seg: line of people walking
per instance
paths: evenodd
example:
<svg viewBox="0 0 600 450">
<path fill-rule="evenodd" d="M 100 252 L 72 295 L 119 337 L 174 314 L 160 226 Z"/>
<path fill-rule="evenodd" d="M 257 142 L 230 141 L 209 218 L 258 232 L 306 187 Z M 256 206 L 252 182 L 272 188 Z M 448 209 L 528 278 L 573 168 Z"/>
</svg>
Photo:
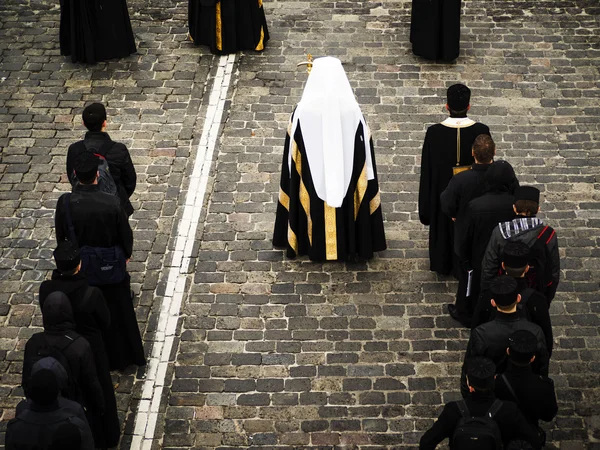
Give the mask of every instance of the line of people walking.
<svg viewBox="0 0 600 450">
<path fill-rule="evenodd" d="M 133 251 L 133 234 L 127 218 L 134 212 L 129 198 L 135 190 L 136 173 L 126 145 L 112 141 L 106 132 L 107 122 L 106 110 L 102 104 L 95 103 L 85 108 L 82 115 L 84 124 L 88 130 L 85 139 L 69 146 L 66 164 L 67 174 L 72 186 L 72 192 L 61 195 L 58 200 L 55 216 L 56 249 L 53 254 L 56 266 L 50 278 L 40 285 L 39 295 L 44 331 L 33 335 L 25 345 L 22 378 L 25 399 L 17 407 L 15 418 L 9 422 L 6 435 L 6 450 L 58 448 L 86 449 L 115 447 L 119 443 L 121 429 L 111 371 L 122 370 L 131 365 L 144 366 L 146 360 L 134 309 L 130 278 L 126 268 Z M 68 447 L 52 447 L 68 441 Z"/>
<path fill-rule="evenodd" d="M 446 405 L 439 418 L 421 438 L 420 450 L 434 449 L 446 438 L 450 438 L 450 449 L 538 449 L 544 447 L 546 436 L 538 421 L 552 421 L 558 410 L 553 381 L 548 376 L 553 337 L 549 308 L 558 287 L 560 271 L 558 244 L 555 230 L 536 216 L 540 210 L 540 192 L 535 186 L 520 186 L 513 167 L 505 160 L 494 161 L 496 148 L 488 127 L 467 118 L 471 91 L 461 83 L 448 88 L 446 105 L 451 117 L 428 129 L 423 148 L 419 198 L 419 215 L 422 223 L 429 226 L 429 245 L 430 269 L 441 275 L 453 275 L 459 280 L 455 303 L 447 306 L 450 316 L 471 331 L 461 373 L 460 392 L 463 399 Z"/>
</svg>

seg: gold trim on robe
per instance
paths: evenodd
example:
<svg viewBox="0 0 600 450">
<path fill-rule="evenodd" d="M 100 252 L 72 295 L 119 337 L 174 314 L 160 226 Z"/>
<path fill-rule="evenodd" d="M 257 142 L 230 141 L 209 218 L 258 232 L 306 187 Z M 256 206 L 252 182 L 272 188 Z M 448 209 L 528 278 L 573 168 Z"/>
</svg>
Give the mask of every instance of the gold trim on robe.
<svg viewBox="0 0 600 450">
<path fill-rule="evenodd" d="M 285 209 L 289 211 L 290 203 L 290 199 L 288 195 L 280 188 L 279 195 L 279 201 Z"/>
<path fill-rule="evenodd" d="M 370 212 L 371 216 L 380 206 L 381 204 L 381 199 L 379 189 L 376 194 L 373 198 L 369 203 Z"/>
<path fill-rule="evenodd" d="M 215 27 L 216 35 L 216 46 L 217 50 L 222 50 L 222 30 L 221 9 L 221 5 L 220 1 L 217 1 L 215 5 L 216 17 Z"/>
<path fill-rule="evenodd" d="M 263 5 L 263 1 L 262 0 L 258 0 L 258 5 L 260 9 Z"/>
<path fill-rule="evenodd" d="M 366 162 L 357 181 L 357 184 L 354 195 L 354 220 L 356 221 L 358 214 L 360 206 L 363 200 L 367 189 L 368 183 L 367 175 L 366 170 Z"/>
<path fill-rule="evenodd" d="M 256 51 L 260 51 L 264 50 L 264 30 L 262 25 L 261 27 L 260 34 L 260 38 L 259 42 L 255 48 Z"/>
<path fill-rule="evenodd" d="M 305 214 L 307 218 L 307 229 L 309 242 L 312 247 L 312 235 L 313 227 L 312 220 L 310 212 L 310 197 L 304 183 L 302 179 L 302 172 L 301 155 L 297 143 L 293 140 L 292 147 L 292 160 L 294 161 L 296 170 L 300 178 L 299 193 L 300 202 L 304 210 Z"/>
<path fill-rule="evenodd" d="M 324 202 L 324 210 L 325 232 L 326 258 L 328 260 L 338 260 L 337 251 L 337 236 L 336 213 L 336 208 L 330 206 Z"/>
<path fill-rule="evenodd" d="M 289 224 L 288 225 L 288 242 L 291 248 L 293 249 L 296 254 L 298 254 L 298 243 L 296 235 Z"/>
</svg>

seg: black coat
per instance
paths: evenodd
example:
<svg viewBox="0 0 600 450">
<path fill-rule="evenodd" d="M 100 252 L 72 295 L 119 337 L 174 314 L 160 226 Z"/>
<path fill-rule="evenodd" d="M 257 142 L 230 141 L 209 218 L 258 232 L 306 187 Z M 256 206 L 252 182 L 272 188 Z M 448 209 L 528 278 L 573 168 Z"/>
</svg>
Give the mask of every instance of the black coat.
<svg viewBox="0 0 600 450">
<path fill-rule="evenodd" d="M 80 185 L 75 187 L 70 200 L 70 207 L 72 219 L 78 246 L 104 247 L 121 246 L 128 258 L 131 256 L 133 248 L 133 234 L 127 218 L 116 197 L 99 191 L 98 185 Z M 63 194 L 58 200 L 55 217 L 55 223 L 56 237 L 58 242 L 70 239 L 63 197 L 67 194 Z"/>
<path fill-rule="evenodd" d="M 526 440 L 532 444 L 535 449 L 539 449 L 542 443 L 535 429 L 528 423 L 515 404 L 510 401 L 505 401 L 494 417 L 498 425 L 505 445 L 512 440 L 520 438 Z M 430 429 L 425 432 L 420 441 L 419 450 L 434 450 L 438 444 L 447 438 L 451 438 L 462 416 L 456 402 L 446 404 L 440 416 Z M 484 416 L 493 404 L 495 397 L 490 393 L 484 393 L 475 391 L 464 399 L 472 416 Z"/>
<path fill-rule="evenodd" d="M 444 191 L 440 195 L 440 203 L 441 209 L 449 218 L 457 218 L 460 211 L 464 209 L 470 200 L 484 193 L 483 183 L 484 177 L 491 164 L 472 164 L 471 169 L 460 173 L 452 177 Z"/>
<path fill-rule="evenodd" d="M 495 383 L 495 393 L 498 398 L 502 400 L 507 400 L 516 402 L 519 408 L 527 420 L 533 425 L 537 426 L 540 419 L 546 422 L 551 421 L 556 415 L 558 411 L 558 407 L 553 380 L 545 376 L 534 374 L 531 365 L 521 366 L 516 366 L 509 360 L 506 371 L 504 373 L 518 399 L 514 399 L 501 375 L 497 376 Z"/>
<path fill-rule="evenodd" d="M 137 177 L 135 169 L 129 152 L 125 145 L 121 143 L 112 141 L 109 135 L 104 132 L 87 132 L 84 140 L 74 144 L 70 145 L 67 153 L 66 164 L 67 176 L 72 184 L 74 181 L 73 172 L 74 166 L 74 162 L 79 154 L 84 151 L 88 151 L 77 144 L 83 142 L 90 147 L 100 149 L 106 141 L 112 142 L 112 146 L 108 148 L 104 156 L 109 166 L 110 173 L 116 184 L 121 204 L 128 216 L 133 213 L 133 208 L 129 199 L 135 190 Z"/>
</svg>

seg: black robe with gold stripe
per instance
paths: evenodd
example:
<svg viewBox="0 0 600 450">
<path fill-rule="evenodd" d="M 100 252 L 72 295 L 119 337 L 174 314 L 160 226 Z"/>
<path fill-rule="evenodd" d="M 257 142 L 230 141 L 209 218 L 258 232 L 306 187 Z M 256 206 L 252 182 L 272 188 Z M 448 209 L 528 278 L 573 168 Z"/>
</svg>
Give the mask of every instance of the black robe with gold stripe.
<svg viewBox="0 0 600 450">
<path fill-rule="evenodd" d="M 261 51 L 269 38 L 266 20 L 261 0 L 188 0 L 189 37 L 197 45 L 208 45 L 212 54 L 225 54 L 234 53 L 241 50 L 252 50 Z"/>
<path fill-rule="evenodd" d="M 335 208 L 328 205 L 316 195 L 302 137 L 301 124 L 297 126 L 291 148 L 292 155 L 291 174 L 288 165 L 291 123 L 287 133 L 283 158 L 279 197 L 273 239 L 274 247 L 287 248 L 287 256 L 308 255 L 312 261 L 371 259 L 375 251 L 385 250 L 386 246 L 380 197 L 372 140 L 363 129 L 363 125 L 359 124 L 355 137 L 353 171 L 349 186 L 341 207 Z M 365 158 L 365 138 L 370 139 L 371 155 L 375 177 L 371 180 L 367 180 L 367 168 Z M 325 168 L 333 171 L 339 168 Z"/>
</svg>

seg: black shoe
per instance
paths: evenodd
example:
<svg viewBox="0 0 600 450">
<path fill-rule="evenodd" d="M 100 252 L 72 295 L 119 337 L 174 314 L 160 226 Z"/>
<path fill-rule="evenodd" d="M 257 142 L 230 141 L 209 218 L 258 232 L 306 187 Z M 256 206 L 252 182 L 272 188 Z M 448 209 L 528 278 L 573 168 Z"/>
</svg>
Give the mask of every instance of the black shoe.
<svg viewBox="0 0 600 450">
<path fill-rule="evenodd" d="M 458 310 L 455 304 L 448 304 L 447 307 L 449 315 L 455 320 L 460 323 L 466 328 L 471 328 L 469 319 L 461 315 Z"/>
</svg>

